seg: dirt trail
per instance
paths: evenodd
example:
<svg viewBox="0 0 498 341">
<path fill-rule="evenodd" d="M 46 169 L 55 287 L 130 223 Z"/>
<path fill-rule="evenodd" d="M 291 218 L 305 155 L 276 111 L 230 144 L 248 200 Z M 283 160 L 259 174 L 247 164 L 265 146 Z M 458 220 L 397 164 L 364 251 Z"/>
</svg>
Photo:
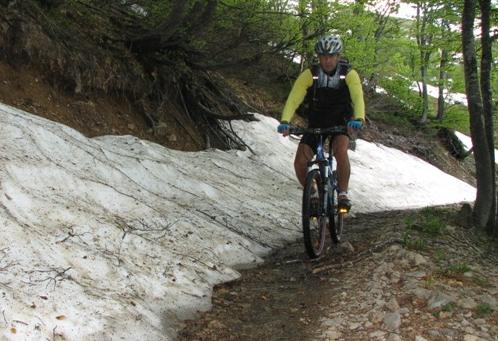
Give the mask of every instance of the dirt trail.
<svg viewBox="0 0 498 341">
<path fill-rule="evenodd" d="M 311 263 L 305 255 L 301 241 L 295 243 L 271 256 L 262 267 L 243 271 L 239 281 L 218 286 L 213 294 L 213 310 L 204 314 L 197 320 L 189 322 L 179 336 L 179 340 L 415 340 L 490 340 L 498 340 L 498 298 L 497 253 L 473 231 L 465 230 L 448 222 L 443 234 L 430 237 L 412 228 L 407 230 L 407 225 L 413 221 L 414 212 L 407 211 L 362 215 L 348 219 L 343 246 L 330 248 L 324 258 Z M 446 208 L 439 215 L 453 218 L 456 209 Z M 469 269 L 449 271 L 456 264 L 468 264 Z M 473 246 L 466 250 L 461 246 L 468 243 Z M 473 296 L 472 301 L 464 301 L 469 296 Z"/>
</svg>

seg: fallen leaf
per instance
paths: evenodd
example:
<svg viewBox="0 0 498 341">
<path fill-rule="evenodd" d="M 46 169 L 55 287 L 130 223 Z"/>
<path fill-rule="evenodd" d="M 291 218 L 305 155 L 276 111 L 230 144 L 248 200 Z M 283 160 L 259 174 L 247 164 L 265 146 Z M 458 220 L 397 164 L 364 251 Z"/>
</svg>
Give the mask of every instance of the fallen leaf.
<svg viewBox="0 0 498 341">
<path fill-rule="evenodd" d="M 67 318 L 63 315 L 60 315 L 55 318 L 58 320 L 63 320 Z"/>
<path fill-rule="evenodd" d="M 16 334 L 17 332 L 16 328 L 12 328 L 10 329 L 11 333 Z"/>
</svg>

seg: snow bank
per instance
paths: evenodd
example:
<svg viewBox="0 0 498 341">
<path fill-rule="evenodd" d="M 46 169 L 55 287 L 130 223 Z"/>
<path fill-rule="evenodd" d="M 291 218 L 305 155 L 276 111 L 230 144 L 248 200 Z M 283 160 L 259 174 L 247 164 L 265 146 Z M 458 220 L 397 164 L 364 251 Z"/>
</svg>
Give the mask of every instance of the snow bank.
<svg viewBox="0 0 498 341">
<path fill-rule="evenodd" d="M 455 130 L 455 134 L 462 143 L 467 151 L 471 149 L 473 145 L 471 138 L 471 137 L 468 136 L 460 132 L 456 131 Z M 495 163 L 497 163 L 498 165 L 498 150 L 496 149 L 494 150 L 495 156 Z"/>
<path fill-rule="evenodd" d="M 52 339 L 54 331 L 70 340 L 128 339 L 162 340 L 174 337 L 180 319 L 191 317 L 193 312 L 210 308 L 211 287 L 218 283 L 235 279 L 240 275 L 232 267 L 258 263 L 266 253 L 298 237 L 299 192 L 291 173 L 292 162 L 287 151 L 286 160 L 267 164 L 247 152 L 214 150 L 196 153 L 174 151 L 130 136 L 89 139 L 69 128 L 0 104 L 1 135 L 0 198 L 2 228 L 0 242 L 0 280 L 4 293 L 0 301 L 5 317 L 3 336 L 8 339 Z M 256 134 L 265 134 L 255 125 Z M 287 150 L 284 143 L 279 150 Z M 267 155 L 278 154 L 277 149 Z"/>
<path fill-rule="evenodd" d="M 297 143 L 275 133 L 276 120 L 258 115 L 260 122 L 238 123 L 233 125 L 255 152 L 209 150 L 195 153 L 174 151 L 131 136 L 111 136 L 89 139 L 67 127 L 0 104 L 0 159 L 0 199 L 2 228 L 0 232 L 0 282 L 3 292 L 0 302 L 4 317 L 2 339 L 30 340 L 51 339 L 57 335 L 69 340 L 166 340 L 174 337 L 180 321 L 210 307 L 211 288 L 216 284 L 238 278 L 237 268 L 259 263 L 268 252 L 300 237 L 300 190 L 293 173 L 293 156 Z M 351 153 L 353 168 L 351 193 L 355 211 L 362 212 L 472 200 L 475 190 L 416 158 L 382 146 L 359 141 L 357 151 Z"/>
</svg>

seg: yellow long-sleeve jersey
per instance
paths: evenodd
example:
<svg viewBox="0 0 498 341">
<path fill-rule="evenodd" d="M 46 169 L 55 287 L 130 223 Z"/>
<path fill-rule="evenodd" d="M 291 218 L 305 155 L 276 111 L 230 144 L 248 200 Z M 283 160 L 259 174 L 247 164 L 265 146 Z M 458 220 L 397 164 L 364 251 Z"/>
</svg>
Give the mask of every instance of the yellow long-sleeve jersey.
<svg viewBox="0 0 498 341">
<path fill-rule="evenodd" d="M 309 88 L 313 85 L 313 76 L 311 70 L 309 69 L 303 71 L 296 80 L 289 95 L 282 113 L 281 121 L 290 122 L 292 119 L 297 109 L 303 101 Z M 365 118 L 365 107 L 361 82 L 358 73 L 352 69 L 347 74 L 345 78 L 345 82 L 349 90 L 350 94 L 353 111 L 353 118 L 364 120 Z"/>
</svg>

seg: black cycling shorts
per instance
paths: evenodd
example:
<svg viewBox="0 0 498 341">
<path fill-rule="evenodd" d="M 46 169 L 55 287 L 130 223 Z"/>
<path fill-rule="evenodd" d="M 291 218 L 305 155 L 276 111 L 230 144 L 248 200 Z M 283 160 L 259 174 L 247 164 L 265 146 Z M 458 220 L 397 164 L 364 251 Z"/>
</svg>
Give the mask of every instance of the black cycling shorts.
<svg viewBox="0 0 498 341">
<path fill-rule="evenodd" d="M 300 144 L 305 144 L 311 147 L 313 151 L 314 154 L 316 154 L 320 135 L 312 134 L 303 134 L 303 135 L 300 141 Z M 326 138 L 330 136 L 330 140 L 329 141 L 331 142 L 335 136 L 341 135 L 350 136 L 346 133 L 336 133 L 334 134 L 329 134 L 321 135 L 325 137 L 324 138 L 323 142 L 325 149 L 325 150 L 329 151 L 328 150 L 326 143 Z"/>
</svg>

